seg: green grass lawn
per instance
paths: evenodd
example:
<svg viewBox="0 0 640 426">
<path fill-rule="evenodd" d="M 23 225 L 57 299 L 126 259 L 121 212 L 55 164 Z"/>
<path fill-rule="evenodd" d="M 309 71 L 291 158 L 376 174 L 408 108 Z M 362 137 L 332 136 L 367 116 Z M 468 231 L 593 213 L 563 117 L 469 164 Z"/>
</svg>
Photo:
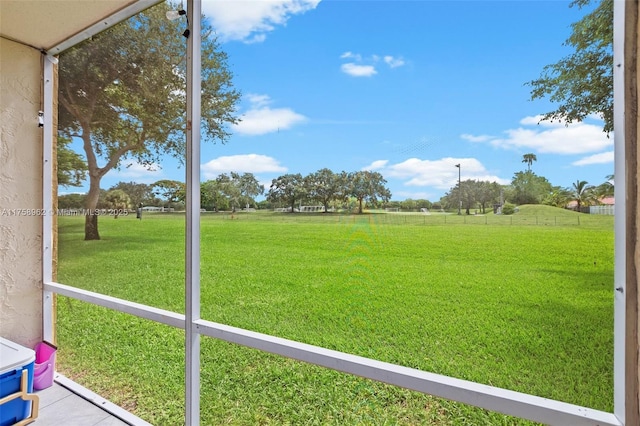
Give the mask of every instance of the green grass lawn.
<svg viewBox="0 0 640 426">
<path fill-rule="evenodd" d="M 612 411 L 613 298 L 613 218 L 582 215 L 557 209 L 543 210 L 537 206 L 524 206 L 514 217 L 484 216 L 373 214 L 358 215 L 322 214 L 204 214 L 201 223 L 202 318 L 420 369 L 608 411 Z M 203 337 L 202 346 L 202 424 L 505 424 L 522 424 L 526 422 Z M 58 302 L 59 370 L 155 424 L 172 425 L 183 422 L 184 341 L 182 331 L 61 297 Z M 101 241 L 83 242 L 83 218 L 59 217 L 59 282 L 177 312 L 184 312 L 184 215 L 148 215 L 141 222 L 132 217 L 100 218 Z"/>
</svg>

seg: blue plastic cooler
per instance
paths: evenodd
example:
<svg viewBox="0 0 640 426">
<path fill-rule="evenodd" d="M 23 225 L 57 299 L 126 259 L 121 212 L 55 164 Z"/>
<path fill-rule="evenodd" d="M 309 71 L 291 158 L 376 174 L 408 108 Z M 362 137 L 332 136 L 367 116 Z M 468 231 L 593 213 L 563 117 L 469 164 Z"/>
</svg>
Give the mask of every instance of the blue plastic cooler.
<svg viewBox="0 0 640 426">
<path fill-rule="evenodd" d="M 21 391 L 21 380 L 24 369 L 28 374 L 28 393 L 33 393 L 33 376 L 35 357 L 35 351 L 17 344 L 4 338 L 0 337 L 0 399 Z M 20 398 L 16 398 L 0 404 L 0 426 L 5 426 L 12 425 L 21 421 L 30 416 L 32 405 L 31 401 Z"/>
</svg>

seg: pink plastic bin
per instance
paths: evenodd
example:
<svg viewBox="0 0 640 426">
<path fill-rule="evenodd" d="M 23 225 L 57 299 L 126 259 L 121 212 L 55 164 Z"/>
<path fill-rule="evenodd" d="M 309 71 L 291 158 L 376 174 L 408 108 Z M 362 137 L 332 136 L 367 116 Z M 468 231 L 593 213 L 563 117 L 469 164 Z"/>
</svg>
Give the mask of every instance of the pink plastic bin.
<svg viewBox="0 0 640 426">
<path fill-rule="evenodd" d="M 35 353 L 34 376 L 33 389 L 38 390 L 47 388 L 53 385 L 54 374 L 55 370 L 55 363 L 57 347 L 47 342 L 40 342 L 34 347 Z"/>
</svg>

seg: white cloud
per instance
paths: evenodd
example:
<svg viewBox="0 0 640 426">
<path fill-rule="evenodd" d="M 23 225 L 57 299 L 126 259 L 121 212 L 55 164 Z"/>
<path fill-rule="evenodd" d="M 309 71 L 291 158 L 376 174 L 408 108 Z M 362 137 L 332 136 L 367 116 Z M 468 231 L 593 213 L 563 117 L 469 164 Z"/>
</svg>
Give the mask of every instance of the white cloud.
<svg viewBox="0 0 640 426">
<path fill-rule="evenodd" d="M 579 160 L 572 163 L 572 165 L 577 166 L 581 166 L 595 164 L 605 164 L 614 162 L 614 151 L 609 151 L 607 152 L 601 153 L 585 157 Z"/>
<path fill-rule="evenodd" d="M 538 116 L 527 116 L 520 120 L 520 124 L 523 125 L 537 125 L 539 124 L 543 126 L 550 126 L 554 124 L 560 124 L 556 121 L 555 123 L 549 121 L 541 122 L 542 116 L 540 115 L 536 115 Z"/>
<path fill-rule="evenodd" d="M 222 173 L 236 172 L 239 173 L 258 173 L 281 172 L 286 172 L 287 168 L 280 165 L 278 161 L 271 157 L 259 154 L 247 154 L 243 155 L 223 156 L 211 160 L 201 166 L 202 172 L 206 179 L 213 179 Z"/>
<path fill-rule="evenodd" d="M 372 171 L 380 169 L 384 167 L 388 164 L 388 160 L 377 160 L 372 163 L 368 166 L 365 167 L 360 170 L 364 171 Z"/>
<path fill-rule="evenodd" d="M 353 61 L 341 65 L 341 70 L 347 74 L 356 77 L 369 77 L 378 74 L 374 64 L 381 62 L 381 60 L 391 68 L 396 68 L 405 65 L 404 59 L 400 57 L 396 57 L 389 55 L 379 56 L 381 55 L 374 54 L 367 58 L 363 58 L 362 55 L 354 53 L 350 51 L 346 51 L 339 57 L 342 59 L 349 59 Z"/>
<path fill-rule="evenodd" d="M 286 25 L 288 19 L 296 15 L 315 9 L 321 0 L 265 0 L 241 1 L 222 0 L 218 1 L 206 1 L 202 3 L 203 14 L 210 19 L 217 34 L 222 41 L 239 40 L 249 43 L 263 42 L 268 32 L 272 31 L 278 26 Z"/>
<path fill-rule="evenodd" d="M 487 138 L 483 136 L 463 135 L 464 139 L 475 141 L 485 141 L 493 146 L 505 149 L 526 150 L 542 153 L 562 154 L 566 155 L 587 153 L 600 151 L 613 145 L 613 139 L 606 136 L 602 129 L 601 124 L 593 124 L 585 122 L 572 123 L 567 125 L 563 122 L 540 121 L 541 116 L 524 117 L 520 122 L 522 126 L 515 129 L 505 130 L 506 138 Z"/>
<path fill-rule="evenodd" d="M 269 96 L 268 95 L 254 94 L 247 94 L 246 97 L 253 107 L 260 107 L 265 106 L 271 103 L 272 102 Z"/>
<path fill-rule="evenodd" d="M 361 61 L 362 59 L 361 55 L 352 53 L 353 52 L 347 51 L 340 56 L 340 58 L 345 59 L 354 59 L 358 61 Z"/>
<path fill-rule="evenodd" d="M 404 180 L 404 185 L 409 186 L 429 186 L 441 189 L 447 190 L 456 185 L 458 180 L 458 168 L 454 166 L 460 163 L 461 180 L 480 180 L 484 181 L 497 182 L 501 184 L 508 184 L 510 181 L 491 174 L 476 158 L 454 158 L 448 157 L 437 160 L 423 160 L 416 158 L 411 158 L 399 163 L 389 165 L 385 160 L 379 160 L 373 163 L 381 166 L 383 175 Z"/>
<path fill-rule="evenodd" d="M 488 135 L 480 135 L 476 136 L 469 134 L 462 134 L 460 137 L 465 140 L 467 140 L 471 142 L 485 142 L 492 139 L 492 137 Z"/>
<path fill-rule="evenodd" d="M 402 58 L 395 58 L 392 56 L 388 55 L 383 57 L 384 62 L 388 64 L 391 68 L 394 68 L 402 66 L 406 63 L 405 62 Z"/>
<path fill-rule="evenodd" d="M 355 77 L 369 77 L 378 73 L 373 65 L 360 65 L 353 63 L 346 63 L 341 66 L 341 70 L 345 73 Z"/>
<path fill-rule="evenodd" d="M 249 94 L 247 98 L 251 105 L 250 109 L 243 114 L 240 122 L 232 126 L 234 132 L 245 135 L 260 135 L 288 129 L 307 120 L 305 116 L 297 113 L 289 108 L 271 108 L 268 106 L 271 102 L 269 95 Z"/>
</svg>

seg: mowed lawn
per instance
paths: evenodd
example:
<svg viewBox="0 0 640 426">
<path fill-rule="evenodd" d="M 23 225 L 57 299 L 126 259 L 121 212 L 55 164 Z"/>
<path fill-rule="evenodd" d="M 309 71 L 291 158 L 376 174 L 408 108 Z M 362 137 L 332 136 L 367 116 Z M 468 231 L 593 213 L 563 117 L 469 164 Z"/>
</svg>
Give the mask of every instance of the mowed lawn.
<svg viewBox="0 0 640 426">
<path fill-rule="evenodd" d="M 450 216 L 447 223 L 434 219 L 390 220 L 393 214 L 337 215 L 242 214 L 238 215 L 204 214 L 201 221 L 202 318 L 437 373 L 529 393 L 607 411 L 612 411 L 613 307 L 613 222 L 611 217 L 589 217 L 555 209 L 567 225 L 511 225 Z M 203 337 L 202 344 L 202 424 L 522 424 L 526 422 Z M 184 423 L 184 340 L 182 331 L 59 296 L 58 301 L 59 370 L 158 426 Z M 83 241 L 83 218 L 59 217 L 59 282 L 177 312 L 184 312 L 184 215 L 147 214 L 141 221 L 134 217 L 100 218 L 101 241 Z M 547 217 L 537 223 L 559 223 Z"/>
</svg>

